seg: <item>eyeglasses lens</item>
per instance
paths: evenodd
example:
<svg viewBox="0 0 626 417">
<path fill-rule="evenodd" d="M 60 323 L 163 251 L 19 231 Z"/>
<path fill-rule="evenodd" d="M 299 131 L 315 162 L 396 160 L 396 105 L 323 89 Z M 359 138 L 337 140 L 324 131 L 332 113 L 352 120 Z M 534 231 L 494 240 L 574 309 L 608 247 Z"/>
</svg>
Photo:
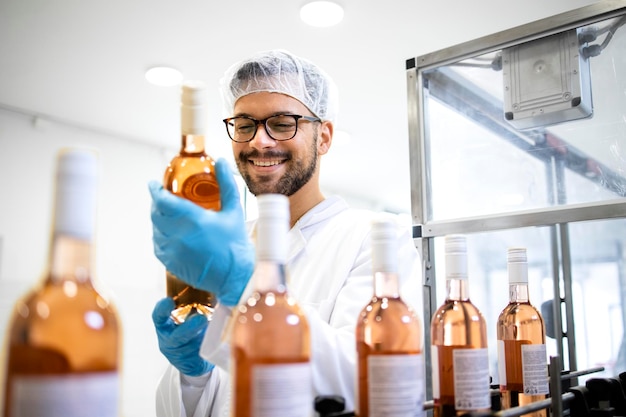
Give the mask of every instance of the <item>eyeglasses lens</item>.
<svg viewBox="0 0 626 417">
<path fill-rule="evenodd" d="M 230 119 L 227 123 L 228 132 L 231 138 L 237 142 L 248 142 L 255 136 L 258 125 L 264 122 L 264 125 L 267 133 L 273 140 L 288 140 L 295 136 L 297 129 L 297 117 L 292 115 L 280 115 L 273 116 L 261 121 L 246 117 L 237 117 Z"/>
</svg>

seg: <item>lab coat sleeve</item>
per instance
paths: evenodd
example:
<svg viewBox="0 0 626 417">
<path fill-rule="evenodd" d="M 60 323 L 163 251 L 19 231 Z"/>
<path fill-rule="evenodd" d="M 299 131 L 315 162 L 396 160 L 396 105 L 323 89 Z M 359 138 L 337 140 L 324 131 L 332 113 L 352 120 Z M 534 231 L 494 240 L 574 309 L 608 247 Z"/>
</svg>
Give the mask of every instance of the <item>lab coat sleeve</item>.
<svg viewBox="0 0 626 417">
<path fill-rule="evenodd" d="M 355 328 L 358 315 L 371 296 L 372 292 L 371 284 L 372 280 L 370 275 L 355 275 L 348 278 L 344 287 L 337 298 L 330 324 L 323 320 L 317 309 L 305 306 L 311 332 L 313 374 L 313 378 L 316 395 L 339 395 L 344 398 L 346 410 L 354 410 L 356 355 Z"/>
<path fill-rule="evenodd" d="M 169 364 L 166 370 L 159 382 L 156 395 L 156 407 L 157 417 L 186 417 L 182 402 L 181 393 L 180 375 L 177 369 Z"/>
<path fill-rule="evenodd" d="M 227 374 L 221 369 L 217 367 L 206 376 L 200 377 L 187 377 L 183 375 L 174 367 L 169 365 L 158 385 L 156 399 L 156 405 L 157 417 L 215 417 L 228 416 L 228 403 L 230 399 Z"/>
</svg>

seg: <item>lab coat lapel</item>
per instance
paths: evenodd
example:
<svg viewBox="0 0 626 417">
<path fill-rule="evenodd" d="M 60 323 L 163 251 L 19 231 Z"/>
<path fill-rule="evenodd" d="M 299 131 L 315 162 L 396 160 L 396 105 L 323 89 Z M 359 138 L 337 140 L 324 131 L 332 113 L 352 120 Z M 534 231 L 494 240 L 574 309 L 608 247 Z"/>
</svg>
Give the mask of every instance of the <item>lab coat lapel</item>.
<svg viewBox="0 0 626 417">
<path fill-rule="evenodd" d="M 338 197 L 334 196 L 326 199 L 311 209 L 301 217 L 291 229 L 288 234 L 289 250 L 287 264 L 290 264 L 293 259 L 297 257 L 306 246 L 309 237 L 314 231 L 317 225 L 340 212 L 348 208 L 347 202 Z"/>
</svg>

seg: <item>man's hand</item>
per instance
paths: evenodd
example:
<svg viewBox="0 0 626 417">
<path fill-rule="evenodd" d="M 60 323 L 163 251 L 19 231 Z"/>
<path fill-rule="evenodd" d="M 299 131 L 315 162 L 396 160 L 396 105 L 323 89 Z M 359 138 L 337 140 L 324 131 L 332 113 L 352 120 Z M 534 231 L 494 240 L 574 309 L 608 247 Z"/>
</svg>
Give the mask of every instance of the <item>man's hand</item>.
<svg viewBox="0 0 626 417">
<path fill-rule="evenodd" d="M 201 376 L 214 369 L 214 365 L 203 359 L 199 354 L 204 335 L 208 327 L 209 322 L 205 316 L 198 314 L 192 315 L 183 323 L 176 325 L 170 315 L 175 306 L 174 301 L 169 297 L 161 300 L 157 303 L 153 311 L 152 318 L 157 333 L 159 348 L 161 352 L 168 360 L 174 366 L 182 373 L 189 376 Z"/>
<path fill-rule="evenodd" d="M 191 286 L 214 293 L 220 302 L 231 307 L 237 304 L 252 274 L 254 267 L 254 248 L 247 234 L 237 186 L 226 160 L 220 158 L 216 163 L 216 175 L 220 187 L 221 203 L 221 211 L 207 210 L 166 190 L 157 181 L 152 181 L 149 186 L 153 201 L 151 215 L 153 226 L 153 242 L 155 255 L 165 266 L 168 270 Z"/>
</svg>

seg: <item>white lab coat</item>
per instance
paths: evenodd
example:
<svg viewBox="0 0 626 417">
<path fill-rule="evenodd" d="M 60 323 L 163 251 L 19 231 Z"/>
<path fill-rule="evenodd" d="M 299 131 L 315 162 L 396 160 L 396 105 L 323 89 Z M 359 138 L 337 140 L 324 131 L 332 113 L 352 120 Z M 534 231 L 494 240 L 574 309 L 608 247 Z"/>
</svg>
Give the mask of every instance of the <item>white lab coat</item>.
<svg viewBox="0 0 626 417">
<path fill-rule="evenodd" d="M 341 395 L 346 399 L 346 410 L 354 410 L 356 358 L 355 331 L 358 315 L 373 295 L 370 236 L 371 221 L 375 213 L 352 209 L 340 197 L 331 197 L 314 207 L 301 218 L 288 233 L 289 251 L 287 264 L 288 290 L 306 312 L 311 332 L 314 395 Z M 160 381 L 157 393 L 157 416 L 162 417 L 228 417 L 230 412 L 230 384 L 228 372 L 230 355 L 228 341 L 228 322 L 231 316 L 231 309 L 219 305 L 204 338 L 201 354 L 217 366 L 207 375 L 193 378 L 182 375 L 171 365 Z M 418 254 L 412 239 L 410 227 L 399 229 L 398 253 L 401 297 L 422 317 L 422 277 Z M 246 299 L 251 290 L 250 284 L 241 300 Z M 312 407 L 311 416 L 315 415 Z"/>
</svg>

